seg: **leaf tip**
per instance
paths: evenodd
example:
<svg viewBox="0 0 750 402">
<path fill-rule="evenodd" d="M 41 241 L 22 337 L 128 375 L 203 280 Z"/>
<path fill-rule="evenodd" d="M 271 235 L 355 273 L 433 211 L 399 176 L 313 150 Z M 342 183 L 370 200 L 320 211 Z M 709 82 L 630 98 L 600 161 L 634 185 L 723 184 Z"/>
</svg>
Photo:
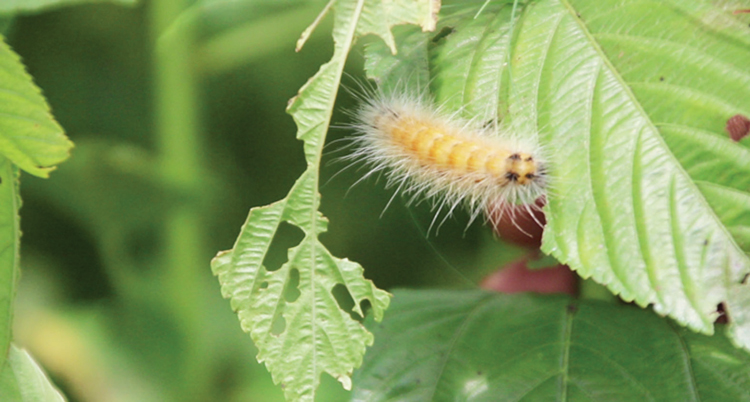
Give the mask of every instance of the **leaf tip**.
<svg viewBox="0 0 750 402">
<path fill-rule="evenodd" d="M 350 375 L 340 375 L 342 376 L 338 376 L 337 380 L 341 383 L 343 388 L 347 391 L 351 391 L 352 385 L 352 381 Z"/>
</svg>

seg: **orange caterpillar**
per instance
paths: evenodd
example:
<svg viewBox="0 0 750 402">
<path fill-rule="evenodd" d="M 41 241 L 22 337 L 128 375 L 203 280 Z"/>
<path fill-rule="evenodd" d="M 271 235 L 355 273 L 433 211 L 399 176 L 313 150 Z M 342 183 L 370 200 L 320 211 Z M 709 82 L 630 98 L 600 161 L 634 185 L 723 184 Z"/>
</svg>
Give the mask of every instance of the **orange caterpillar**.
<svg viewBox="0 0 750 402">
<path fill-rule="evenodd" d="M 442 113 L 439 109 L 425 104 L 415 96 L 399 96 L 376 96 L 366 100 L 355 115 L 356 121 L 354 126 L 359 135 L 354 139 L 357 150 L 346 159 L 365 160 L 372 169 L 362 179 L 381 171 L 387 171 L 388 185 L 397 187 L 397 193 L 411 194 L 410 202 L 420 195 L 436 200 L 434 205 L 441 209 L 447 206 L 449 215 L 459 204 L 465 204 L 471 209 L 471 221 L 480 214 L 500 205 L 506 210 L 519 205 L 526 209 L 535 208 L 535 200 L 544 194 L 547 182 L 545 164 L 536 146 L 525 144 L 518 139 L 501 137 L 496 132 L 473 122 Z"/>
</svg>

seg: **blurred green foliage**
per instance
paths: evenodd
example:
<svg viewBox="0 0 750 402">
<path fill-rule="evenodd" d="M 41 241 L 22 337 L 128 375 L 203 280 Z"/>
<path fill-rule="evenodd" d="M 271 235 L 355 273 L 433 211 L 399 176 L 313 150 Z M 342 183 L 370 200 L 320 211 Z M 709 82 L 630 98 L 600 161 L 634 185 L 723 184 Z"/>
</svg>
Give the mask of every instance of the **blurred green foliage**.
<svg viewBox="0 0 750 402">
<path fill-rule="evenodd" d="M 22 279 L 16 315 L 16 342 L 27 348 L 48 371 L 71 401 L 282 400 L 282 394 L 263 367 L 254 361 L 256 351 L 239 326 L 208 266 L 216 251 L 230 248 L 250 207 L 267 204 L 283 197 L 304 168 L 301 142 L 295 140 L 295 124 L 284 111 L 288 101 L 330 56 L 333 48 L 326 27 L 317 31 L 301 53 L 294 53 L 295 40 L 325 4 L 318 2 L 203 1 L 188 8 L 161 33 L 153 33 L 152 1 L 129 7 L 107 4 L 80 5 L 16 18 L 7 28 L 7 38 L 47 97 L 54 114 L 76 145 L 72 157 L 46 180 L 22 176 Z M 372 179 L 351 188 L 362 173 L 334 160 L 345 151 L 347 129 L 332 129 L 324 162 L 321 212 L 332 221 L 322 240 L 333 254 L 359 262 L 378 287 L 441 285 L 471 287 L 482 274 L 521 254 L 497 242 L 480 223 L 466 229 L 461 212 L 425 240 L 424 229 L 433 217 L 426 203 L 407 209 L 399 199 L 383 212 L 392 191 L 384 191 L 383 182 Z M 156 37 L 166 40 L 188 28 L 196 37 L 189 50 L 197 104 L 195 117 L 201 167 L 186 167 L 185 172 L 199 171 L 198 177 L 185 178 L 194 185 L 186 188 L 163 174 L 159 140 L 154 48 Z M 195 279 L 188 287 L 175 287 L 164 263 L 171 243 L 165 238 L 166 215 L 183 205 L 189 205 L 202 242 L 189 252 L 200 257 L 185 271 Z M 350 53 L 347 85 L 354 88 L 362 78 L 362 47 Z M 325 376 L 318 400 L 335 401 L 347 397 L 332 378 Z M 355 107 L 350 95 L 341 90 L 333 123 L 341 126 L 350 119 L 343 111 Z M 191 302 L 188 311 L 179 311 L 183 299 Z"/>
<path fill-rule="evenodd" d="M 301 142 L 295 139 L 296 126 L 285 111 L 288 101 L 332 54 L 330 15 L 299 54 L 294 52 L 295 41 L 326 3 L 319 1 L 149 0 L 130 7 L 95 0 L 5 2 L 0 13 L 22 11 L 23 15 L 0 17 L 0 28 L 50 102 L 55 117 L 76 145 L 71 158 L 46 180 L 22 174 L 22 279 L 16 305 L 15 342 L 29 351 L 72 401 L 281 401 L 282 392 L 254 357 L 257 352 L 239 326 L 208 266 L 216 251 L 230 248 L 249 208 L 282 199 L 305 168 Z M 384 189 L 384 181 L 373 178 L 354 185 L 364 172 L 336 159 L 347 151 L 347 122 L 356 102 L 346 90 L 340 90 L 324 160 L 321 211 L 331 222 L 321 240 L 334 255 L 359 262 L 378 287 L 471 287 L 487 273 L 525 253 L 495 240 L 481 222 L 465 228 L 466 216 L 461 210 L 428 237 L 425 232 L 433 217 L 428 201 L 407 208 L 399 197 L 384 211 L 393 191 Z M 265 261 L 269 267 L 279 266 L 287 259 L 286 247 L 297 243 L 299 233 L 280 231 Z M 368 37 L 351 52 L 344 85 L 356 89 L 364 81 L 362 56 Z M 334 402 L 349 397 L 333 379 L 325 375 L 317 399 Z M 34 362 L 24 353 L 13 348 L 14 372 L 35 372 Z M 424 334 L 442 346 L 445 331 Z M 481 325 L 489 346 L 497 334 Z M 477 357 L 490 356 L 471 338 Z M 724 338 L 713 341 L 732 353 Z M 37 11 L 48 4 L 70 5 Z M 437 349 L 422 342 L 431 354 Z M 565 308 L 571 320 L 575 309 Z"/>
</svg>

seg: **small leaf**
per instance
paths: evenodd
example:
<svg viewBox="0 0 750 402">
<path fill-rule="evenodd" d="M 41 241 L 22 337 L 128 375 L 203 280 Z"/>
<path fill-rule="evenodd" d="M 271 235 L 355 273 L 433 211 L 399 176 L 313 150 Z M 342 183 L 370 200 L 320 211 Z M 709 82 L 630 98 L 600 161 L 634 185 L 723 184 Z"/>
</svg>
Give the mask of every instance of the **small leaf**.
<svg viewBox="0 0 750 402">
<path fill-rule="evenodd" d="M 0 36 L 0 153 L 23 170 L 36 176 L 46 177 L 55 166 L 68 158 L 69 152 L 73 145 L 64 134 L 62 129 L 50 114 L 50 109 L 46 101 L 22 65 L 18 55 L 10 49 Z"/>
<path fill-rule="evenodd" d="M 26 351 L 18 348 L 14 345 L 10 345 L 7 362 L 0 370 L 0 395 L 4 401 L 25 402 L 64 402 L 65 398 L 60 393 L 54 386 L 40 367 Z"/>
<path fill-rule="evenodd" d="M 354 377 L 354 401 L 429 401 L 458 400 L 487 401 L 549 400 L 666 401 L 731 401 L 750 400 L 750 354 L 733 347 L 725 337 L 710 337 L 693 333 L 649 312 L 635 308 L 590 300 L 575 300 L 565 296 L 506 295 L 475 291 L 396 291 L 387 321 L 380 324 L 368 322 L 376 337 L 375 343 Z"/>
</svg>

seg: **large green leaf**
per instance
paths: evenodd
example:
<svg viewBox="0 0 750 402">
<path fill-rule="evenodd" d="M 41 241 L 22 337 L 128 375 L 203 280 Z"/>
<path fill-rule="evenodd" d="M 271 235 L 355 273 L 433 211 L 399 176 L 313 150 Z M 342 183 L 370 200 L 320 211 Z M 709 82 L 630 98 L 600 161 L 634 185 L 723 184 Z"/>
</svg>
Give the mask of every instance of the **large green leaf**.
<svg viewBox="0 0 750 402">
<path fill-rule="evenodd" d="M 638 308 L 588 300 L 577 301 L 566 296 L 503 295 L 477 291 L 397 291 L 387 318 L 381 325 L 370 322 L 376 339 L 361 368 L 355 372 L 353 401 L 530 401 L 534 400 L 601 401 L 750 401 L 750 356 L 744 350 L 734 348 L 725 337 L 710 337 L 693 333 L 651 313 Z"/>
<path fill-rule="evenodd" d="M 591 276 L 625 298 L 644 306 L 652 303 L 657 313 L 668 314 L 693 329 L 711 334 L 718 304 L 724 301 L 733 323 L 729 333 L 736 342 L 750 349 L 748 289 L 740 283 L 750 270 L 750 261 L 728 228 L 736 221 L 716 205 L 735 213 L 750 209 L 740 196 L 709 200 L 711 193 L 703 191 L 705 182 L 724 191 L 747 194 L 750 152 L 740 144 L 733 143 L 723 131 L 727 119 L 737 113 L 750 114 L 747 95 L 750 91 L 750 28 L 707 4 L 681 9 L 677 2 L 569 2 L 547 1 L 526 9 L 513 59 L 515 74 L 513 98 L 523 110 L 535 110 L 534 122 L 549 147 L 556 181 L 549 198 L 549 219 L 543 248 L 587 277 Z M 545 45 L 531 48 L 530 39 Z M 716 164 L 710 159 L 717 156 L 723 160 Z"/>
<path fill-rule="evenodd" d="M 67 158 L 72 145 L 50 113 L 50 109 L 40 90 L 36 87 L 20 61 L 19 56 L 8 47 L 0 36 L 0 155 L 4 156 L 23 170 L 36 176 L 47 177 L 54 166 Z"/>
<path fill-rule="evenodd" d="M 9 350 L 7 362 L 4 366 L 0 366 L 0 395 L 3 401 L 26 402 L 63 402 L 65 399 L 50 381 L 46 375 L 29 354 L 24 350 L 12 345 Z"/>
<path fill-rule="evenodd" d="M 0 156 L 0 368 L 5 363 L 12 337 L 13 305 L 19 273 L 19 263 L 20 225 L 18 211 L 20 207 L 20 196 L 18 192 L 18 183 L 17 170 L 8 159 Z"/>
<path fill-rule="evenodd" d="M 139 0 L 4 0 L 0 2 L 0 14 L 31 13 L 40 12 L 49 9 L 65 6 L 89 3 L 118 3 L 126 5 L 135 5 Z"/>
<path fill-rule="evenodd" d="M 375 320 L 380 320 L 390 301 L 388 293 L 378 289 L 363 277 L 362 269 L 358 264 L 333 257 L 317 238 L 326 230 L 327 221 L 318 211 L 320 196 L 318 192 L 320 159 L 346 57 L 356 37 L 370 33 L 381 35 L 393 47 L 390 26 L 402 23 L 421 23 L 424 29 L 433 29 L 436 10 L 434 1 L 403 1 L 387 6 L 379 2 L 366 3 L 362 0 L 330 1 L 320 17 L 332 6 L 335 10 L 333 36 L 335 44 L 332 60 L 322 66 L 317 74 L 303 86 L 288 108 L 298 127 L 298 138 L 303 139 L 307 169 L 297 181 L 287 197 L 271 205 L 252 209 L 232 250 L 220 253 L 212 262 L 212 270 L 219 277 L 224 297 L 230 298 L 244 330 L 249 332 L 259 350 L 258 360 L 265 363 L 275 382 L 281 384 L 288 400 L 312 401 L 321 374 L 326 371 L 349 389 L 351 371 L 360 364 L 366 346 L 372 343 L 373 337 L 361 324 L 340 308 L 333 292 L 337 284 L 354 302 L 353 313 L 363 317 L 361 303 L 369 300 Z M 275 271 L 269 271 L 263 263 L 280 225 L 285 222 L 304 231 L 302 242 L 288 251 L 288 261 Z M 318 23 L 319 19 L 303 34 L 298 49 Z"/>
<path fill-rule="evenodd" d="M 503 119 L 520 135 L 539 139 L 551 173 L 543 249 L 587 278 L 591 277 L 625 299 L 654 309 L 693 329 L 711 334 L 719 303 L 723 303 L 733 322 L 728 333 L 735 343 L 750 349 L 750 290 L 741 282 L 750 271 L 750 152 L 744 144 L 731 141 L 723 130 L 728 118 L 736 114 L 750 115 L 750 26 L 730 10 L 750 7 L 747 1 L 723 2 L 726 11 L 707 1 L 540 0 L 518 5 L 518 18 L 511 24 L 511 2 L 492 2 L 475 19 L 480 3 L 449 6 L 437 27 L 444 35 L 430 35 L 407 29 L 396 39 L 411 44 L 410 57 L 393 57 L 382 47 L 369 47 L 369 73 L 383 82 L 397 82 L 409 64 L 417 69 L 411 76 L 426 75 L 437 102 L 448 110 L 458 110 L 470 117 Z"/>
</svg>

